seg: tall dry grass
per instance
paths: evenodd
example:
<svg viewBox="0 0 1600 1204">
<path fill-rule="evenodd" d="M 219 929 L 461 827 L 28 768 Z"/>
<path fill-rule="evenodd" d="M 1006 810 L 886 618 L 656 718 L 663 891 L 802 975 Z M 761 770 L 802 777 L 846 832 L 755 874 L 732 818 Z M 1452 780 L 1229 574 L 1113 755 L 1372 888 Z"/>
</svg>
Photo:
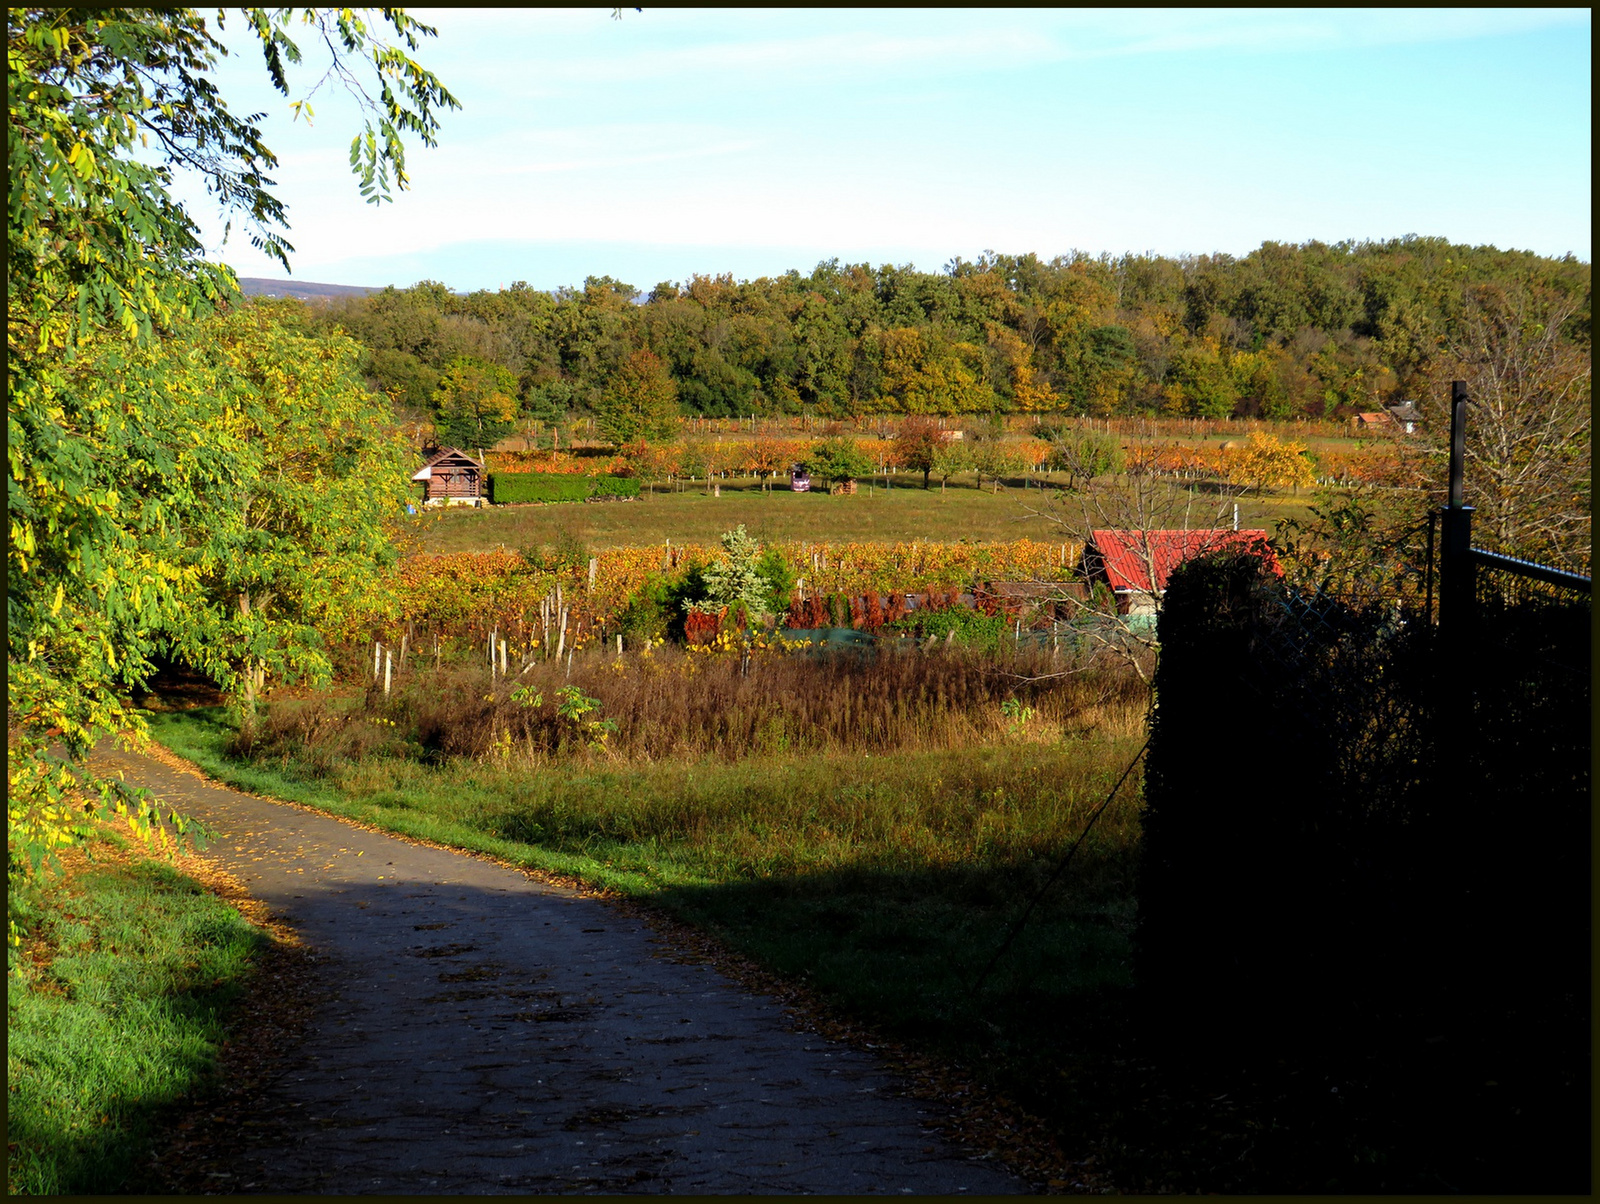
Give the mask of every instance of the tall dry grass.
<svg viewBox="0 0 1600 1204">
<path fill-rule="evenodd" d="M 291 758 L 313 769 L 378 752 L 435 760 L 453 758 L 537 761 L 554 755 L 650 762 L 792 754 L 848 754 L 973 747 L 1002 739 L 1039 738 L 1095 728 L 1131 732 L 1142 724 L 1145 694 L 1137 678 L 1110 664 L 1066 662 L 1045 649 L 1025 646 L 988 654 L 959 647 L 817 654 L 712 652 L 671 648 L 619 657 L 592 652 L 570 665 L 542 661 L 518 676 L 492 679 L 480 668 L 449 667 L 416 673 L 401 680 L 389 696 L 374 686 L 356 707 L 340 712 L 332 702 L 271 705 L 251 747 L 236 750 L 254 758 Z"/>
</svg>

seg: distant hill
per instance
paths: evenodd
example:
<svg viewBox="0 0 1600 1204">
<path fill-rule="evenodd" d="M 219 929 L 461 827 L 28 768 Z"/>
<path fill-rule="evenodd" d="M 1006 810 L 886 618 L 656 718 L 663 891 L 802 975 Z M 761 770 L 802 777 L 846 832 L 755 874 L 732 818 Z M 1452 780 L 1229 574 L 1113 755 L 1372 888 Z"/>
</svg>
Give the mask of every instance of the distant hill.
<svg viewBox="0 0 1600 1204">
<path fill-rule="evenodd" d="M 240 277 L 238 282 L 244 295 L 289 298 L 294 298 L 302 300 L 326 299 L 367 295 L 382 291 L 379 287 L 355 286 L 301 281 Z"/>
</svg>

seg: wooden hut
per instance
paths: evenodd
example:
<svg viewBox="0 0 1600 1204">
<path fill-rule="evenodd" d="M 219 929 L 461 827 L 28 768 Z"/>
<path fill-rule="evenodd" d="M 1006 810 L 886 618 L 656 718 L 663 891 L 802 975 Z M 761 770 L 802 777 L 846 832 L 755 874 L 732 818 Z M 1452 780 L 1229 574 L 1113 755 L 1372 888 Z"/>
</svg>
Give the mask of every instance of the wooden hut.
<svg viewBox="0 0 1600 1204">
<path fill-rule="evenodd" d="M 484 464 L 456 448 L 451 447 L 440 450 L 430 456 L 419 470 L 413 474 L 412 480 L 423 483 L 425 505 L 484 505 L 486 500 L 485 490 L 486 478 Z"/>
</svg>

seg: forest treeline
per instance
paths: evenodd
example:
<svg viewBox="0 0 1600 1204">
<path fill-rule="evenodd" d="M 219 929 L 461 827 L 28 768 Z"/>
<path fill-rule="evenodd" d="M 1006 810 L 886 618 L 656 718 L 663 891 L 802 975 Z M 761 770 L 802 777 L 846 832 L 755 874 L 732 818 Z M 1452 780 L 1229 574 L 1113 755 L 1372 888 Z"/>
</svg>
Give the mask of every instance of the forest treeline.
<svg viewBox="0 0 1600 1204">
<path fill-rule="evenodd" d="M 737 282 L 728 274 L 657 285 L 647 293 L 605 276 L 551 294 L 525 285 L 458 295 L 436 281 L 330 302 L 317 320 L 342 326 L 366 347 L 368 380 L 416 412 L 435 412 L 455 394 L 498 395 L 498 408 L 473 405 L 474 442 L 506 432 L 520 420 L 597 412 L 629 373 L 660 372 L 686 415 L 1063 413 L 1084 415 L 1149 414 L 1282 419 L 1344 416 L 1426 393 L 1475 355 L 1482 333 L 1510 323 L 1555 323 L 1575 361 L 1589 355 L 1590 264 L 1408 235 L 1384 242 L 1266 244 L 1245 256 L 1073 255 L 1052 260 L 988 253 L 974 261 L 954 260 L 939 272 L 828 261 L 809 273 Z"/>
</svg>

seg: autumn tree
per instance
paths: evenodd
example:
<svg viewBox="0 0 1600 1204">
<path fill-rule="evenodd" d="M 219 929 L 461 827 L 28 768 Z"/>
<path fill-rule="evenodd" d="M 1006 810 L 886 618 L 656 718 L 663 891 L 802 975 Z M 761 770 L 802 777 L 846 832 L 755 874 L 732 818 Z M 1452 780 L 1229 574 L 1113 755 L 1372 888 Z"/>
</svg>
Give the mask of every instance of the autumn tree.
<svg viewBox="0 0 1600 1204">
<path fill-rule="evenodd" d="M 894 400 L 900 412 L 925 415 L 983 412 L 993 409 L 997 400 L 992 388 L 983 382 L 961 355 L 962 345 L 947 345 L 915 328 L 890 329 L 881 336 L 882 351 L 880 388 L 883 396 Z M 980 349 L 970 348 L 969 353 L 981 358 Z"/>
<path fill-rule="evenodd" d="M 1251 431 L 1243 447 L 1229 447 L 1224 450 L 1224 467 L 1229 481 L 1260 492 L 1267 489 L 1307 487 L 1315 483 L 1315 472 L 1305 444 L 1259 431 Z"/>
<path fill-rule="evenodd" d="M 1075 426 L 1050 428 L 1048 434 L 1050 449 L 1047 462 L 1052 468 L 1068 474 L 1070 488 L 1085 488 L 1098 477 L 1122 471 L 1125 466 L 1125 453 L 1120 441 L 1107 432 Z"/>
<path fill-rule="evenodd" d="M 949 479 L 954 475 L 974 470 L 974 458 L 971 447 L 962 439 L 951 438 L 945 441 L 936 449 L 931 462 L 931 473 L 941 478 L 941 494 L 945 491 Z"/>
<path fill-rule="evenodd" d="M 641 348 L 629 355 L 617 373 L 596 411 L 598 429 L 616 444 L 623 444 L 640 438 L 650 441 L 668 438 L 678 426 L 677 386 L 662 359 L 651 351 Z"/>
<path fill-rule="evenodd" d="M 931 475 L 940 451 L 948 441 L 946 431 L 933 419 L 914 415 L 902 422 L 894 436 L 896 454 L 901 464 L 907 468 L 924 473 L 924 489 L 928 489 Z"/>
<path fill-rule="evenodd" d="M 168 189 L 175 164 L 198 171 L 226 212 L 245 219 L 250 243 L 287 265 L 286 217 L 266 175 L 276 162 L 254 122 L 231 112 L 210 78 L 225 47 L 194 10 L 8 9 L 8 501 L 9 843 L 14 865 L 32 863 L 77 835 L 81 790 L 142 823 L 148 812 L 87 771 L 86 753 L 105 732 L 142 734 L 142 722 L 123 700 L 149 673 L 158 637 L 190 641 L 202 574 L 183 535 L 199 512 L 236 510 L 256 488 L 235 410 L 210 421 L 219 399 L 156 377 L 178 365 L 122 361 L 236 297 L 231 272 L 204 260 L 192 219 Z M 351 148 L 351 163 L 364 194 L 375 203 L 406 187 L 404 134 L 433 143 L 438 110 L 457 103 L 408 53 L 434 31 L 393 9 L 371 24 L 356 13 L 247 9 L 236 14 L 260 43 L 273 84 L 288 95 L 287 70 L 301 58 L 290 32 L 298 24 L 328 44 L 369 119 Z M 216 438 L 215 454 L 197 464 L 189 438 Z"/>
<path fill-rule="evenodd" d="M 432 397 L 438 441 L 443 446 L 490 448 L 511 433 L 518 414 L 517 381 L 509 369 L 464 357 L 456 357 L 448 365 Z"/>
<path fill-rule="evenodd" d="M 995 492 L 998 494 L 1002 478 L 1010 474 L 1022 471 L 1025 462 L 1019 449 L 1013 444 L 1001 438 L 988 438 L 974 441 L 971 450 L 971 463 L 978 476 L 980 490 L 984 476 L 994 481 Z"/>
<path fill-rule="evenodd" d="M 792 461 L 792 448 L 788 443 L 768 434 L 758 434 L 751 442 L 746 453 L 746 465 L 761 481 L 764 490 L 770 491 L 770 481 L 773 476 L 787 468 Z"/>
<path fill-rule="evenodd" d="M 636 479 L 650 487 L 667 480 L 680 467 L 681 447 L 665 444 L 651 444 L 641 439 L 624 446 L 622 451 Z"/>
</svg>

